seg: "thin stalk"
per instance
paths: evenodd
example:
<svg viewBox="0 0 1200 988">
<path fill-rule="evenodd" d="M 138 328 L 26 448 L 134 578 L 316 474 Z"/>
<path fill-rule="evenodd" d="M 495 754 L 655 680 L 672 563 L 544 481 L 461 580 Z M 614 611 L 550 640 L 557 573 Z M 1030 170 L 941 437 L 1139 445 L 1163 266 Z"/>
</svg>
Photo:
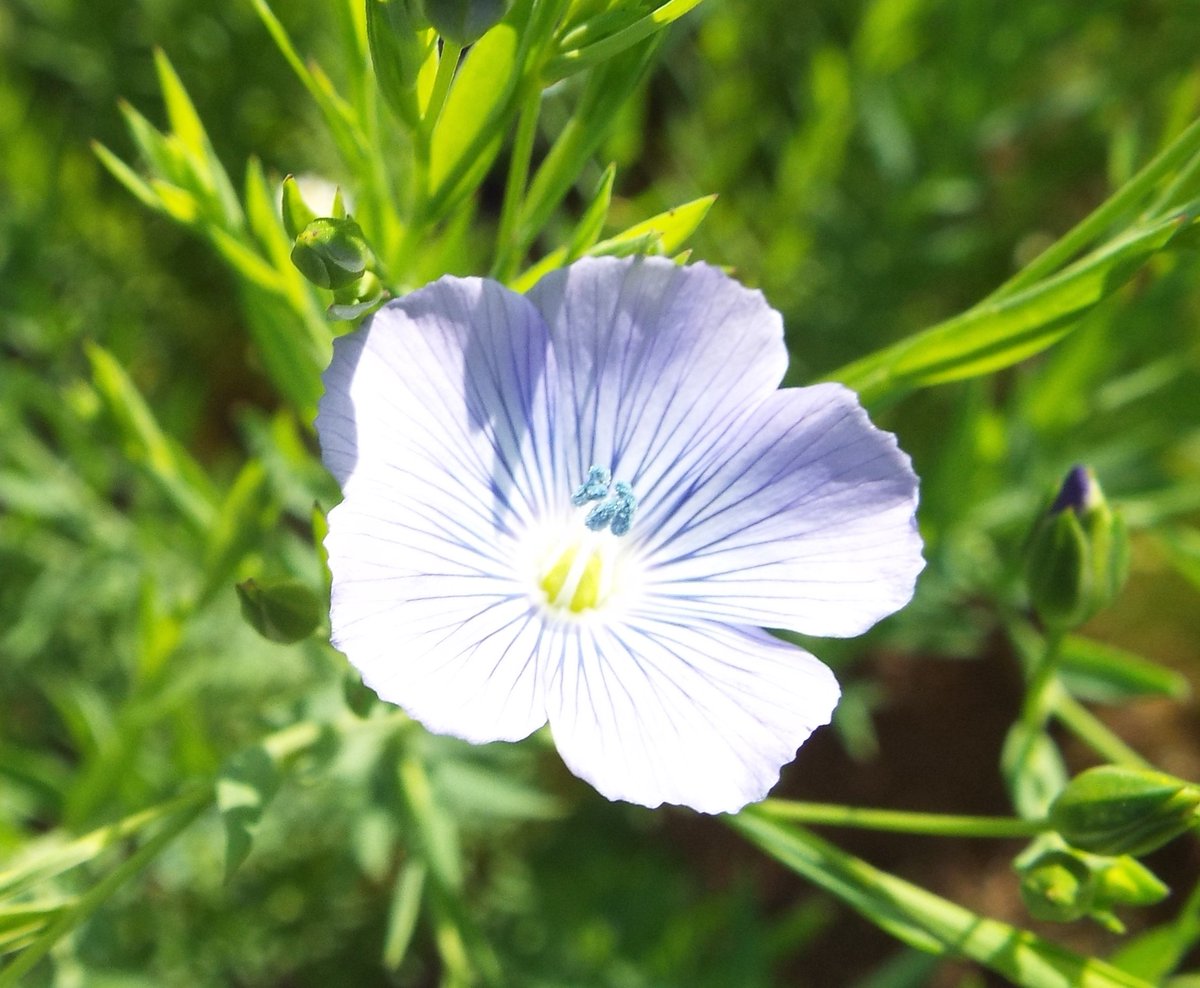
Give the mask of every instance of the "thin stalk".
<svg viewBox="0 0 1200 988">
<path fill-rule="evenodd" d="M 799 823 L 863 829 L 929 836 L 951 836 L 1004 839 L 1033 837 L 1046 829 L 1045 821 L 1020 819 L 1013 817 L 994 817 L 900 811 L 829 804 L 767 799 L 757 807 L 764 815 Z"/>
<path fill-rule="evenodd" d="M 1053 700 L 1053 716 L 1068 730 L 1097 754 L 1114 764 L 1139 769 L 1154 770 L 1154 766 L 1115 734 L 1082 704 L 1063 690 L 1059 690 Z"/>
<path fill-rule="evenodd" d="M 463 50 L 462 46 L 443 38 L 440 57 L 433 87 L 431 91 L 429 103 L 421 121 L 421 127 L 424 142 L 427 146 L 445 104 L 452 80 Z"/>
<path fill-rule="evenodd" d="M 1030 737 L 1038 733 L 1044 726 L 1051 712 L 1058 661 L 1064 634 L 1061 630 L 1051 630 L 1046 639 L 1044 651 L 1035 666 L 1026 689 L 1020 717 L 1020 721 Z"/>
<path fill-rule="evenodd" d="M 512 150 L 497 238 L 496 256 L 492 269 L 492 277 L 503 282 L 511 280 L 526 245 L 518 241 L 517 230 L 524 202 L 541 103 L 540 90 L 535 86 L 530 86 L 530 92 L 523 98 Z"/>
</svg>

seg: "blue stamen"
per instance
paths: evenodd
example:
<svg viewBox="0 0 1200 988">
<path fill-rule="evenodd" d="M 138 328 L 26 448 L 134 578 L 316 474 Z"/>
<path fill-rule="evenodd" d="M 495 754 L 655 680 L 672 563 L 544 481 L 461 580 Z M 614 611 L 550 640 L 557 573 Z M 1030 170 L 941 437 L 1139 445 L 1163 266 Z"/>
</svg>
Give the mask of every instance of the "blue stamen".
<svg viewBox="0 0 1200 988">
<path fill-rule="evenodd" d="M 611 470 L 594 465 L 589 471 L 588 480 L 572 494 L 572 501 L 577 507 L 591 501 L 603 501 L 591 508 L 584 520 L 586 527 L 595 532 L 600 532 L 610 527 L 614 535 L 623 536 L 629 532 L 638 501 L 630 485 L 624 482 L 618 482 L 612 486 L 612 496 L 609 496 Z"/>
<path fill-rule="evenodd" d="M 614 486 L 614 501 L 616 505 L 616 510 L 612 519 L 611 526 L 612 533 L 617 536 L 623 536 L 629 531 L 634 513 L 637 507 L 637 499 L 629 484 L 622 482 L 617 482 Z"/>
<path fill-rule="evenodd" d="M 585 525 L 592 531 L 599 532 L 608 527 L 614 520 L 619 510 L 619 503 L 615 500 L 609 500 L 592 508 L 585 519 Z"/>
<path fill-rule="evenodd" d="M 594 465 L 589 469 L 587 480 L 572 494 L 572 503 L 576 506 L 581 506 L 589 502 L 601 500 L 608 496 L 611 479 L 611 471 L 607 468 Z"/>
</svg>

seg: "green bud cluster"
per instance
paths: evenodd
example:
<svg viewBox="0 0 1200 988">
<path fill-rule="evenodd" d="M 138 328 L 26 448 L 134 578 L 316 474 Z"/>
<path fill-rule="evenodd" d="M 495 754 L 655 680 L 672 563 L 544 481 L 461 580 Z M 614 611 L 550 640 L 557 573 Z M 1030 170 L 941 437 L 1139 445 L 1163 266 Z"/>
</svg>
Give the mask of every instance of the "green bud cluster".
<svg viewBox="0 0 1200 988">
<path fill-rule="evenodd" d="M 335 197 L 331 211 L 333 216 L 317 217 L 303 200 L 296 182 L 290 175 L 283 183 L 282 212 L 285 229 L 294 242 L 290 257 L 295 266 L 313 285 L 334 291 L 334 300 L 329 309 L 330 318 L 352 319 L 378 306 L 388 295 L 377 273 L 378 261 L 359 224 L 346 214 L 340 191 Z"/>
<path fill-rule="evenodd" d="M 1057 496 L 1037 521 L 1029 539 L 1026 558 L 1026 580 L 1032 604 L 1040 617 L 1048 626 L 1065 629 L 1078 626 L 1113 600 L 1123 584 L 1127 573 L 1128 549 L 1126 530 L 1121 517 L 1110 508 L 1091 469 L 1078 466 L 1070 471 Z"/>
<path fill-rule="evenodd" d="M 1095 855 L 1065 846 L 1059 838 L 1051 834 L 1040 838 L 1016 859 L 1015 866 L 1020 877 L 1020 894 L 1029 914 L 1040 921 L 1069 922 L 1088 917 L 1115 932 L 1123 932 L 1124 926 L 1113 910 L 1118 907 L 1151 905 L 1160 901 L 1169 893 L 1168 887 L 1134 857 Z"/>
<path fill-rule="evenodd" d="M 1113 766 L 1103 766 L 1085 771 L 1072 780 L 1052 804 L 1049 816 L 1050 825 L 1072 846 L 1092 853 L 1143 855 L 1151 852 L 1200 822 L 1200 788 L 1164 773 Z"/>
</svg>

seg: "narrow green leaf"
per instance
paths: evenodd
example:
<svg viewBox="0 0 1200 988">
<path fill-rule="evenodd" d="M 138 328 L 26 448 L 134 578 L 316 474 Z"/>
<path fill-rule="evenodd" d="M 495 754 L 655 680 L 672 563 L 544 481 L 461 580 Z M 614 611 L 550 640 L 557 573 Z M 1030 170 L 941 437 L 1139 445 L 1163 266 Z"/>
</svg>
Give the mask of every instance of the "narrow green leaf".
<svg viewBox="0 0 1200 988">
<path fill-rule="evenodd" d="M 1129 651 L 1079 636 L 1070 635 L 1064 639 L 1061 650 L 1059 674 L 1070 692 L 1086 700 L 1115 703 L 1139 697 L 1156 696 L 1184 699 L 1190 694 L 1187 678 L 1178 672 L 1153 663 Z"/>
<path fill-rule="evenodd" d="M 605 169 L 596 190 L 570 237 L 567 243 L 566 254 L 566 263 L 573 261 L 581 256 L 599 240 L 609 210 L 616 174 L 616 166 L 611 162 Z"/>
<path fill-rule="evenodd" d="M 544 75 L 548 81 L 556 81 L 572 74 L 610 60 L 640 42 L 663 30 L 668 25 L 698 5 L 702 0 L 668 0 L 646 16 L 604 37 L 591 41 L 591 37 L 596 31 L 585 25 L 571 40 L 583 46 L 565 52 L 547 64 Z"/>
<path fill-rule="evenodd" d="M 180 79 L 167 57 L 161 48 L 154 48 L 155 66 L 164 100 L 171 130 L 195 158 L 202 159 L 206 156 L 209 146 L 205 130 L 197 112 Z"/>
<path fill-rule="evenodd" d="M 1132 939 L 1121 947 L 1112 958 L 1113 963 L 1120 968 L 1156 984 L 1162 983 L 1170 973 L 1176 970 L 1190 950 L 1200 941 L 1200 886 L 1196 886 L 1173 921 L 1150 930 Z"/>
<path fill-rule="evenodd" d="M 277 269 L 265 260 L 256 250 L 225 231 L 217 228 L 211 228 L 205 232 L 210 242 L 238 276 L 250 283 L 269 292 L 286 295 L 286 284 Z"/>
<path fill-rule="evenodd" d="M 612 254 L 631 244 L 652 242 L 662 254 L 672 255 L 679 251 L 699 226 L 716 200 L 717 195 L 709 195 L 678 206 L 639 223 L 606 240 L 596 244 L 589 252 L 593 254 Z"/>
<path fill-rule="evenodd" d="M 403 864 L 395 881 L 386 930 L 382 962 L 387 971 L 396 971 L 404 960 L 415 931 L 425 887 L 426 869 L 422 862 L 410 859 Z"/>
<path fill-rule="evenodd" d="M 349 162 L 368 162 L 372 160 L 370 145 L 358 124 L 353 110 L 334 90 L 327 77 L 313 65 L 305 66 L 286 30 L 266 0 L 251 0 L 252 5 L 280 52 L 317 105 L 343 158 Z"/>
<path fill-rule="evenodd" d="M 117 425 L 128 455 L 143 466 L 178 509 L 199 528 L 207 529 L 214 516 L 214 498 L 211 491 L 199 483 L 204 474 L 188 455 L 164 434 L 149 407 L 116 359 L 99 345 L 88 343 L 85 350 L 92 366 L 92 381 Z"/>
<path fill-rule="evenodd" d="M 1130 214 L 1167 175 L 1180 168 L 1187 172 L 1194 170 L 1200 151 L 1200 119 L 1188 127 L 1107 200 L 1011 278 L 991 296 L 992 300 L 1014 294 L 1057 271 L 1081 251 L 1095 242 L 1121 218 Z M 1150 222 L 1160 219 L 1173 205 L 1176 210 L 1181 203 L 1172 198 L 1173 192 L 1179 191 L 1177 183 L 1172 183 L 1172 188 L 1166 191 L 1166 198 L 1161 197 L 1145 215 Z"/>
<path fill-rule="evenodd" d="M 288 237 L 293 241 L 307 225 L 317 218 L 315 214 L 303 200 L 298 183 L 292 175 L 287 175 L 282 184 L 282 216 L 284 227 Z"/>
<path fill-rule="evenodd" d="M 912 389 L 989 373 L 1013 364 L 1047 348 L 1071 330 L 1082 315 L 1125 283 L 1150 257 L 1163 248 L 1194 219 L 1185 214 L 1130 231 L 1061 272 L 1018 293 L 982 303 L 956 317 L 844 367 L 828 376 L 857 391 L 867 405 L 897 397 Z"/>
<path fill-rule="evenodd" d="M 198 603 L 206 602 L 229 581 L 231 574 L 247 553 L 251 552 L 278 516 L 279 508 L 269 494 L 266 468 L 257 460 L 250 460 L 242 468 L 221 505 L 209 531 L 204 553 L 205 586 L 198 596 Z"/>
<path fill-rule="evenodd" d="M 600 65 L 589 76 L 572 118 L 560 133 L 535 175 L 530 187 L 518 227 L 518 242 L 522 250 L 542 231 L 553 211 L 577 180 L 585 164 L 614 126 L 618 114 L 635 88 L 639 85 L 655 55 L 659 38 L 655 37 L 623 53 L 611 61 Z"/>
<path fill-rule="evenodd" d="M 108 148 L 98 142 L 93 141 L 91 147 L 97 157 L 114 178 L 147 207 L 160 213 L 164 209 L 161 201 L 149 184 L 143 179 L 128 165 Z"/>
<path fill-rule="evenodd" d="M 1180 525 L 1165 530 L 1158 534 L 1157 542 L 1165 551 L 1167 560 L 1177 573 L 1186 579 L 1200 591 L 1200 529 Z"/>
<path fill-rule="evenodd" d="M 1082 957 L 1028 931 L 977 914 L 913 884 L 874 867 L 810 833 L 766 818 L 753 806 L 736 816 L 726 818 L 728 823 L 778 861 L 847 904 L 875 924 L 912 947 L 932 953 L 971 960 L 1026 988 L 1151 988 L 1151 984 L 1098 959 Z"/>
</svg>

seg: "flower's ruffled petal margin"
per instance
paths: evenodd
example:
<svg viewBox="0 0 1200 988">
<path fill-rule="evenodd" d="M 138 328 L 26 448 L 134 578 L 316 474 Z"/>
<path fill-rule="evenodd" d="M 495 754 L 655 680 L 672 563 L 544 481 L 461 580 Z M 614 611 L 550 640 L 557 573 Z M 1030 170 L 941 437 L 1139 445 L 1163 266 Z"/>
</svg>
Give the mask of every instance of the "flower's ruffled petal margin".
<svg viewBox="0 0 1200 988">
<path fill-rule="evenodd" d="M 908 602 L 923 563 L 915 516 L 918 482 L 907 455 L 898 449 L 894 435 L 874 427 L 852 392 L 834 383 L 775 392 L 723 438 L 684 486 L 655 503 L 643 504 L 638 533 L 649 571 L 645 613 L 684 616 L 787 629 L 814 635 L 847 636 L 858 634 Z"/>
<path fill-rule="evenodd" d="M 364 330 L 336 340 L 316 423 L 325 462 L 343 486 L 344 501 L 331 511 L 326 542 L 333 579 L 331 617 L 333 640 L 383 698 L 399 704 L 433 730 L 479 741 L 520 738 L 546 722 L 535 660 L 538 626 L 530 620 L 528 598 L 513 569 L 513 546 L 522 528 L 556 496 L 553 465 L 543 462 L 552 428 L 552 401 L 544 393 L 545 380 L 555 377 L 546 328 L 527 301 L 490 281 L 444 279 L 383 308 Z"/>
<path fill-rule="evenodd" d="M 642 502 L 653 501 L 700 462 L 738 416 L 775 390 L 788 363 L 780 317 L 757 291 L 748 290 L 715 268 L 702 264 L 681 267 L 664 258 L 619 259 L 594 257 L 548 274 L 527 295 L 549 324 L 559 375 L 560 407 L 556 445 L 574 454 L 573 473 L 581 482 L 592 464 L 612 468 L 614 479 L 629 482 Z"/>
<path fill-rule="evenodd" d="M 708 621 L 681 626 L 664 621 L 645 621 L 620 627 L 580 624 L 548 628 L 548 711 L 556 745 L 567 766 L 606 797 L 653 807 L 665 802 L 711 813 L 734 811 L 765 796 L 778 779 L 779 772 L 816 727 L 828 723 L 840 692 L 831 671 L 815 658 L 756 629 L 743 630 Z"/>
</svg>

